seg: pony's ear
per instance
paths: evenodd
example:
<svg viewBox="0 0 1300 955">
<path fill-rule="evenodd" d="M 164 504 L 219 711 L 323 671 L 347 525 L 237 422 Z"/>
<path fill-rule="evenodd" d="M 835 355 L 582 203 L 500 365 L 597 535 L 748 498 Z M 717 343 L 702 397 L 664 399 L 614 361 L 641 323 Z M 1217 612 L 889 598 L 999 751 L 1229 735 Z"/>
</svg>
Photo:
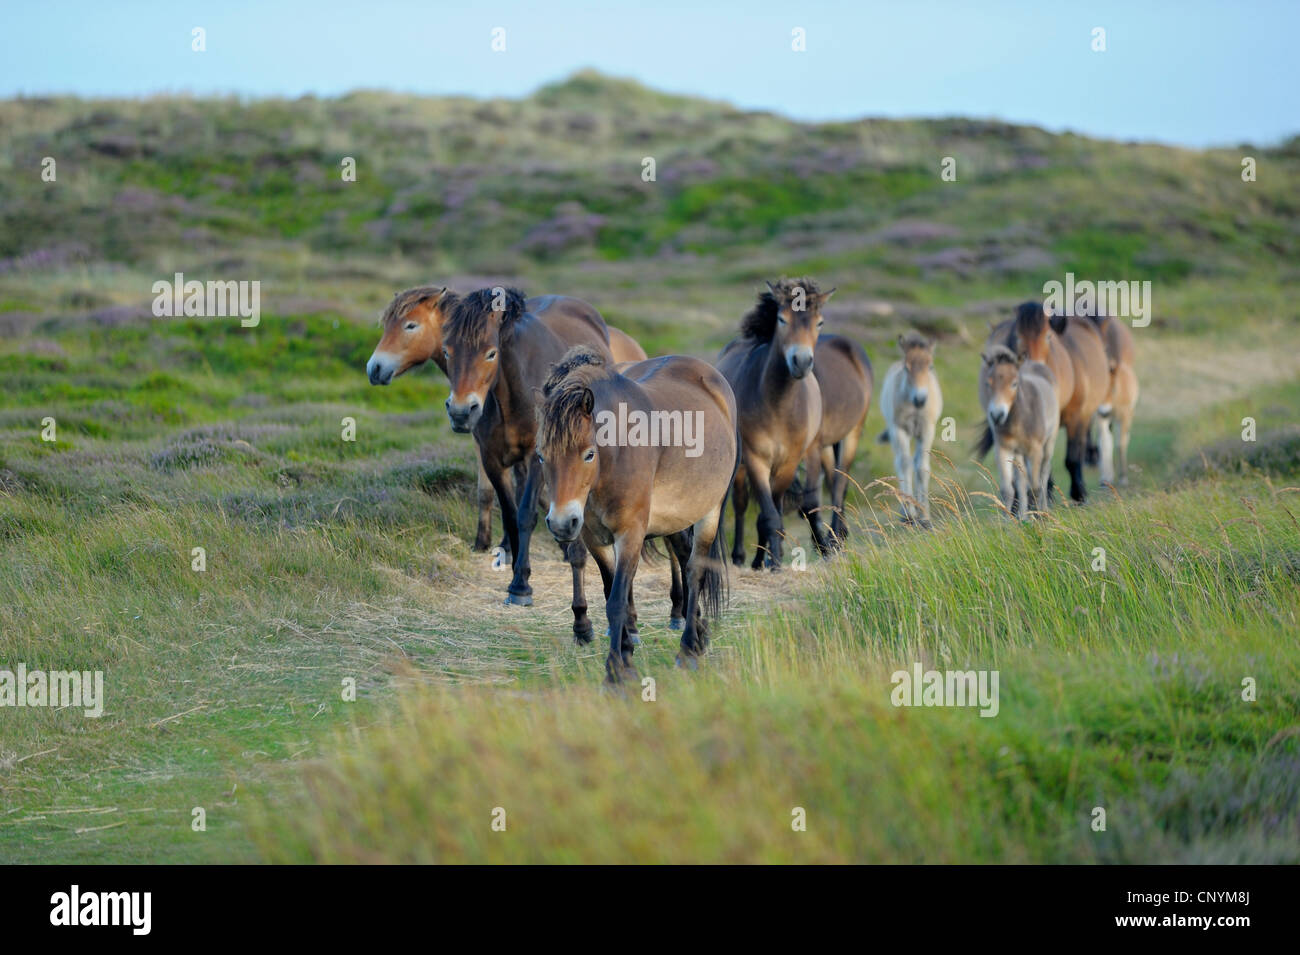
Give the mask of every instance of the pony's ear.
<svg viewBox="0 0 1300 955">
<path fill-rule="evenodd" d="M 981 353 L 981 360 L 983 365 L 987 367 L 992 364 L 992 360 L 990 356 L 986 353 Z"/>
<path fill-rule="evenodd" d="M 1016 355 L 1016 364 L 1018 368 L 1021 367 L 1026 359 L 1026 355 L 1022 352 L 1018 352 Z"/>
<path fill-rule="evenodd" d="M 901 349 L 903 346 L 905 335 L 900 333 L 897 337 L 896 342 Z"/>
<path fill-rule="evenodd" d="M 824 305 L 833 295 L 836 291 L 838 287 L 832 287 L 830 290 L 822 294 L 820 298 L 820 303 Z"/>
<path fill-rule="evenodd" d="M 585 415 L 590 416 L 594 408 L 594 394 L 590 388 L 584 389 L 582 408 Z"/>
</svg>

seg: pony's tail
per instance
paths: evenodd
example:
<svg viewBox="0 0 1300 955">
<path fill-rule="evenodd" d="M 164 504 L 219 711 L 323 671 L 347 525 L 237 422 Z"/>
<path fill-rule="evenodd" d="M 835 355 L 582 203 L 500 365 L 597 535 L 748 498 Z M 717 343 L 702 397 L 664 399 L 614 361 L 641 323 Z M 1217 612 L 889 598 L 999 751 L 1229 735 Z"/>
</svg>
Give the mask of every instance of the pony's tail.
<svg viewBox="0 0 1300 955">
<path fill-rule="evenodd" d="M 720 520 L 718 530 L 709 549 L 707 565 L 701 583 L 699 595 L 699 605 L 704 616 L 710 619 L 717 619 L 728 600 L 728 586 L 725 531 Z"/>
<path fill-rule="evenodd" d="M 982 460 L 992 448 L 994 443 L 994 437 L 990 426 L 986 423 L 979 439 L 972 449 L 978 460 Z"/>
</svg>

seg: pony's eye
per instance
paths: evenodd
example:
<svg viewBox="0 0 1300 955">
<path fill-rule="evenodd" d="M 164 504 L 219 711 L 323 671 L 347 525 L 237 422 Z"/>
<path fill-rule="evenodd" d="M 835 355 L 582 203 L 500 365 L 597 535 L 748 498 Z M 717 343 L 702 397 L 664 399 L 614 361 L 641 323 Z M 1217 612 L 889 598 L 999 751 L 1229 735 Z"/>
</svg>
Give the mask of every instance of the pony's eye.
<svg viewBox="0 0 1300 955">
<path fill-rule="evenodd" d="M 778 315 L 778 320 L 779 324 L 783 326 L 787 324 L 787 320 L 783 315 Z"/>
<path fill-rule="evenodd" d="M 816 328 L 821 328 L 824 326 L 825 322 L 824 318 L 819 318 L 816 324 Z"/>
<path fill-rule="evenodd" d="M 407 331 L 415 330 L 418 327 L 418 323 L 414 322 L 408 322 L 405 327 Z"/>
<path fill-rule="evenodd" d="M 596 455 L 596 451 L 595 448 L 590 448 L 584 453 L 583 460 L 585 463 L 589 463 L 593 461 Z"/>
<path fill-rule="evenodd" d="M 485 355 L 485 361 L 492 362 L 496 360 L 498 354 L 496 349 L 492 349 Z"/>
<path fill-rule="evenodd" d="M 443 351 L 444 358 L 450 359 L 450 351 L 444 346 Z"/>
</svg>

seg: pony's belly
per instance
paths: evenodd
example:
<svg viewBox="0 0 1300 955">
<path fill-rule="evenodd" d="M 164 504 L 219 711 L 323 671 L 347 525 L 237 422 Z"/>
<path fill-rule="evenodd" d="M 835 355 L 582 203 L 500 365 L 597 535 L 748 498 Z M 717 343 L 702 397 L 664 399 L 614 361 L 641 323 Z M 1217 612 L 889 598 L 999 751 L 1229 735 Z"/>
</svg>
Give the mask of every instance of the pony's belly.
<svg viewBox="0 0 1300 955">
<path fill-rule="evenodd" d="M 652 500 L 647 530 L 648 535 L 665 535 L 684 530 L 694 524 L 720 503 L 728 488 L 728 483 L 724 477 L 720 482 L 716 478 L 704 481 L 695 487 L 679 489 L 674 492 L 656 493 Z"/>
</svg>

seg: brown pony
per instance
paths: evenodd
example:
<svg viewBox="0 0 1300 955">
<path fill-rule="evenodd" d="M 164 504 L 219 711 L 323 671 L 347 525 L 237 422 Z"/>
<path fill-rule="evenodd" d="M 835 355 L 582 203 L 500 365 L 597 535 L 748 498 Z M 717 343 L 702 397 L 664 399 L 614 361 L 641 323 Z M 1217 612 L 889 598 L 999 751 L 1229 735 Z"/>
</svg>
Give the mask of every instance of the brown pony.
<svg viewBox="0 0 1300 955">
<path fill-rule="evenodd" d="M 982 352 L 989 355 L 996 346 L 1006 347 L 1013 353 L 1045 364 L 1055 377 L 1061 426 L 1066 429 L 1067 443 L 1066 462 L 1071 478 L 1070 497 L 1079 503 L 1086 500 L 1083 466 L 1089 427 L 1110 387 L 1110 378 L 1104 346 L 1095 325 L 1090 320 L 1049 314 L 1038 302 L 1027 302 L 1019 306 L 1015 317 L 996 326 L 991 331 Z M 987 424 L 975 449 L 982 458 L 993 445 L 993 435 Z"/>
<path fill-rule="evenodd" d="M 824 322 L 820 311 L 835 289 L 822 293 L 811 279 L 782 280 L 760 295 L 754 308 L 741 320 L 741 335 L 725 346 L 716 364 L 735 392 L 740 418 L 742 464 L 734 476 L 735 537 L 731 557 L 736 566 L 744 566 L 744 520 L 750 491 L 756 496 L 760 511 L 758 522 L 758 547 L 751 567 L 781 568 L 783 524 L 778 502 L 793 482 L 799 464 L 804 462 L 807 475 L 804 502 L 800 509 L 809 522 L 817 548 L 824 553 L 828 546 L 827 532 L 819 511 L 821 446 L 818 441 L 823 413 L 821 390 L 813 370 L 818 334 Z"/>
<path fill-rule="evenodd" d="M 629 625 L 631 588 L 645 540 L 665 536 L 685 572 L 685 626 L 680 643 L 679 664 L 692 665 L 707 645 L 707 618 L 716 616 L 723 600 L 725 561 L 720 523 L 727 489 L 738 463 L 737 407 L 731 388 L 717 370 L 694 357 L 668 356 L 614 368 L 593 347 L 579 346 L 569 351 L 551 372 L 540 395 L 538 446 L 547 485 L 553 490 L 546 525 L 562 546 L 583 539 L 601 569 L 611 643 L 606 662 L 607 680 L 616 683 L 636 673 L 631 664 L 635 643 Z"/>
<path fill-rule="evenodd" d="M 872 366 L 862 347 L 846 337 L 834 334 L 823 334 L 818 337 L 814 355 L 814 371 L 822 396 L 823 414 L 818 443 L 820 448 L 819 463 L 827 483 L 832 508 L 831 545 L 841 548 L 849 533 L 843 511 L 851 467 L 854 460 L 863 424 L 869 411 L 874 382 Z M 801 515 L 811 513 L 820 503 L 816 496 L 808 494 L 808 485 L 817 485 L 818 474 L 806 472 Z"/>
<path fill-rule="evenodd" d="M 1024 359 L 1001 345 L 982 355 L 980 398 L 988 425 L 994 436 L 1002 498 L 1009 514 L 1028 520 L 1032 512 L 1044 509 L 1047 503 L 1047 488 L 1055 442 L 1060 428 L 1058 400 L 1051 371 L 1044 363 Z"/>
<path fill-rule="evenodd" d="M 529 548 L 542 481 L 541 464 L 535 453 L 537 423 L 535 398 L 549 368 L 574 344 L 589 344 L 603 357 L 609 356 L 608 332 L 601 316 L 592 306 L 574 297 L 546 296 L 528 300 L 517 289 L 487 288 L 463 297 L 444 325 L 444 351 L 451 388 L 446 408 L 453 431 L 473 434 L 488 477 L 496 491 L 513 557 L 513 576 L 505 599 L 508 604 L 531 606 Z M 581 577 L 587 553 L 579 542 L 565 551 L 573 572 L 574 635 L 590 637 L 591 629 Z M 527 471 L 517 503 L 510 484 L 511 469 L 522 463 Z"/>
<path fill-rule="evenodd" d="M 431 360 L 446 374 L 447 366 L 443 351 L 443 325 L 461 297 L 446 287 L 424 286 L 397 292 L 381 318 L 383 334 L 366 366 L 367 374 L 372 385 L 388 385 L 396 377 Z M 477 489 L 478 521 L 474 550 L 487 551 L 491 535 L 491 511 L 495 492 L 479 458 Z M 633 338 L 620 330 L 609 328 L 610 350 L 616 361 L 645 360 L 646 353 Z M 510 481 L 522 485 L 525 471 L 518 466 Z M 499 548 L 506 559 L 510 556 L 508 538 L 503 537 Z"/>
<path fill-rule="evenodd" d="M 1131 433 L 1131 426 L 1139 394 L 1138 380 L 1135 368 L 1135 353 L 1133 337 L 1127 324 L 1112 316 L 1090 315 L 1090 319 L 1097 327 L 1105 346 L 1111 375 L 1109 392 L 1098 410 L 1097 420 L 1102 434 L 1098 448 L 1089 447 L 1090 458 L 1096 451 L 1103 484 L 1111 487 L 1127 485 L 1127 451 Z M 1118 434 L 1113 433 L 1112 420 L 1118 428 Z"/>
</svg>

